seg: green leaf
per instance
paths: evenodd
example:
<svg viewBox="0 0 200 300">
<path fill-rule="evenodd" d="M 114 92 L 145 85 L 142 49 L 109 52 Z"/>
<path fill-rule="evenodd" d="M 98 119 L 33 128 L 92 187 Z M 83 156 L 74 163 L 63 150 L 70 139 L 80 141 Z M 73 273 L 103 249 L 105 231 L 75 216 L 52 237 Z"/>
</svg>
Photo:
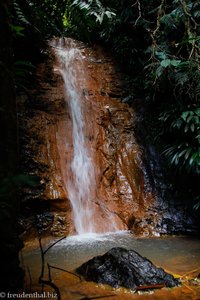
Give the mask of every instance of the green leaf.
<svg viewBox="0 0 200 300">
<path fill-rule="evenodd" d="M 161 65 L 157 68 L 155 73 L 156 77 L 160 77 L 163 73 L 163 69 L 164 70 L 162 66 Z"/>
<path fill-rule="evenodd" d="M 194 126 L 193 122 L 190 126 L 191 131 L 194 132 L 195 128 L 195 124 Z"/>
<path fill-rule="evenodd" d="M 170 66 L 171 62 L 171 60 L 169 59 L 165 59 L 161 61 L 161 66 L 165 68 L 169 66 Z"/>
<path fill-rule="evenodd" d="M 196 211 L 197 210 L 200 208 L 200 201 L 196 203 L 193 207 Z"/>
<path fill-rule="evenodd" d="M 181 61 L 182 60 L 173 60 L 169 59 L 165 59 L 161 61 L 161 66 L 165 68 L 169 66 L 172 66 L 176 67 L 180 65 Z"/>
<path fill-rule="evenodd" d="M 188 149 L 184 149 L 184 150 L 180 152 L 178 156 L 180 157 L 186 154 L 187 150 Z"/>
<path fill-rule="evenodd" d="M 29 61 L 27 61 L 23 60 L 25 61 L 19 60 L 21 61 L 17 61 L 13 64 L 17 67 L 19 66 L 23 67 L 34 68 L 35 70 L 35 66 Z"/>
<path fill-rule="evenodd" d="M 170 65 L 174 66 L 175 67 L 179 66 L 181 62 L 181 60 L 170 60 Z"/>
<path fill-rule="evenodd" d="M 190 111 L 185 111 L 181 114 L 181 118 L 182 117 L 185 122 L 187 118 L 190 113 Z"/>
<path fill-rule="evenodd" d="M 196 108 L 198 109 L 195 109 L 195 113 L 200 117 L 200 108 Z"/>
<path fill-rule="evenodd" d="M 115 16 L 117 15 L 113 12 L 109 11 L 105 11 L 105 15 L 110 19 Z"/>
<path fill-rule="evenodd" d="M 186 124 L 185 128 L 184 129 L 185 134 L 188 130 L 190 126 L 188 125 L 190 124 Z"/>
<path fill-rule="evenodd" d="M 183 120 L 179 118 L 180 119 L 178 119 L 173 122 L 172 121 L 171 128 L 173 128 L 178 127 L 176 128 L 180 129 L 183 123 Z"/>
<path fill-rule="evenodd" d="M 10 24 L 11 29 L 16 35 L 17 36 L 24 36 L 24 33 L 23 32 L 25 28 L 21 26 L 11 25 Z"/>
<path fill-rule="evenodd" d="M 161 51 L 156 51 L 155 53 L 158 58 L 162 60 L 166 60 L 167 58 L 167 56 L 165 52 Z"/>
<path fill-rule="evenodd" d="M 179 73 L 175 74 L 175 79 L 177 83 L 178 84 L 183 86 L 189 79 L 188 73 L 184 72 L 177 72 Z"/>
<path fill-rule="evenodd" d="M 195 152 L 191 157 L 189 161 L 189 164 L 192 165 L 195 161 L 199 154 L 198 152 Z"/>
<path fill-rule="evenodd" d="M 188 148 L 186 154 L 185 155 L 185 159 L 189 159 L 188 158 L 192 150 L 192 148 Z"/>
</svg>

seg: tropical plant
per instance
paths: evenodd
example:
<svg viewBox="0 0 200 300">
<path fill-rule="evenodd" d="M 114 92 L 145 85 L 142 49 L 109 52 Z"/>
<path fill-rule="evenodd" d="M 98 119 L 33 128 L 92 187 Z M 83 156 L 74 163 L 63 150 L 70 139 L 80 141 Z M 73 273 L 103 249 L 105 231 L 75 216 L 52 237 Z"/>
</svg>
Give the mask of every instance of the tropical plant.
<svg viewBox="0 0 200 300">
<path fill-rule="evenodd" d="M 101 1 L 97 0 L 82 1 L 78 0 L 73 0 L 70 6 L 70 27 L 66 28 L 67 33 L 76 37 L 82 40 L 91 41 L 98 40 L 100 37 L 101 28 L 102 28 L 112 20 L 115 15 L 114 11 L 110 10 L 109 6 L 104 6 Z"/>
<path fill-rule="evenodd" d="M 135 2 L 127 0 L 115 1 L 100 1 L 73 1 L 72 7 L 79 8 L 81 21 L 76 23 L 73 30 L 82 32 L 83 27 L 91 40 L 95 36 L 102 42 L 108 45 L 122 67 L 123 71 L 128 74 L 132 89 L 132 94 L 136 97 L 141 97 L 145 99 L 144 105 L 151 107 L 147 122 L 151 129 L 147 138 L 156 141 L 159 149 L 167 161 L 168 166 L 173 168 L 173 172 L 179 172 L 180 180 L 183 173 L 188 175 L 188 191 L 194 190 L 193 186 L 195 181 L 189 179 L 199 175 L 200 169 L 199 107 L 200 91 L 200 31 L 199 27 L 200 15 L 200 3 L 196 0 L 175 0 L 167 3 L 163 0 L 149 1 L 136 0 Z M 98 2 L 103 9 L 98 10 L 104 12 L 109 5 L 109 11 L 114 12 L 106 22 L 100 22 L 105 19 L 95 12 L 98 7 L 94 5 Z M 197 199 L 197 194 L 192 193 L 193 199 Z M 71 14 L 72 24 L 74 20 Z"/>
</svg>

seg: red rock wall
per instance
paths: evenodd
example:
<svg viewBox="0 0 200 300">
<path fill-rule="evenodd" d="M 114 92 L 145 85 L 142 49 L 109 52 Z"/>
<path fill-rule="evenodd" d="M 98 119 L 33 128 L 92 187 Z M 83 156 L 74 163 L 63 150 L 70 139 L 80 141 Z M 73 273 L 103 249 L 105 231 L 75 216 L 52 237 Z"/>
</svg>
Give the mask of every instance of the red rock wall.
<svg viewBox="0 0 200 300">
<path fill-rule="evenodd" d="M 82 100 L 85 114 L 87 146 L 95 162 L 95 173 L 97 186 L 95 190 L 94 198 L 97 215 L 94 220 L 97 224 L 98 232 L 106 232 L 106 224 L 112 217 L 118 225 L 118 229 L 129 229 L 140 235 L 156 234 L 155 227 L 161 216 L 151 211 L 155 203 L 155 196 L 146 189 L 141 158 L 142 154 L 134 136 L 134 129 L 136 117 L 133 109 L 123 102 L 123 85 L 121 75 L 116 71 L 114 61 L 99 47 L 89 48 L 78 43 L 76 44 L 82 47 L 85 57 L 83 66 L 87 79 L 87 83 L 82 90 Z M 51 54 L 47 60 L 38 66 L 37 73 L 37 85 L 31 92 L 29 97 L 21 100 L 20 119 L 21 127 L 24 132 L 25 139 L 22 145 L 24 155 L 23 168 L 28 172 L 40 175 L 43 183 L 40 191 L 25 192 L 26 204 L 30 201 L 36 206 L 40 203 L 48 203 L 48 210 L 52 215 L 51 221 L 46 229 L 53 234 L 73 233 L 74 229 L 66 184 L 69 173 L 67 166 L 72 160 L 73 150 L 71 133 L 72 123 L 68 109 L 64 99 L 63 80 L 57 69 L 58 63 L 55 59 L 54 48 L 48 49 Z"/>
</svg>

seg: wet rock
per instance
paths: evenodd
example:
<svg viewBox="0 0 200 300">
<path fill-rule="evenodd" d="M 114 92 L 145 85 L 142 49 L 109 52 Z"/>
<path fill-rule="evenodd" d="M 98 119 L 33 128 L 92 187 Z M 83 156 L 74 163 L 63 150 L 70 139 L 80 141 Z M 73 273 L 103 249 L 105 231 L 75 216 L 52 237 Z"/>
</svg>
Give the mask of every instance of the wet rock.
<svg viewBox="0 0 200 300">
<path fill-rule="evenodd" d="M 107 224 L 111 218 L 115 228 L 120 229 L 132 229 L 134 222 L 130 221 L 135 218 L 142 219 L 144 214 L 144 206 L 150 207 L 154 197 L 150 194 L 146 197 L 140 157 L 140 150 L 135 141 L 133 130 L 135 121 L 134 110 L 119 100 L 124 98 L 123 83 L 120 73 L 116 72 L 115 65 L 110 56 L 100 47 L 90 48 L 85 47 L 83 50 L 86 58 L 91 58 L 89 66 L 86 60 L 83 64 L 84 71 L 87 76 L 87 81 L 82 85 L 78 79 L 77 84 L 82 96 L 82 102 L 85 113 L 84 117 L 87 127 L 85 132 L 87 145 L 95 165 L 96 174 L 95 174 L 97 190 L 93 196 L 96 200 L 93 208 L 96 212 L 96 232 L 104 232 L 108 230 Z M 69 110 L 69 106 L 65 101 L 63 81 L 58 71 L 58 61 L 56 61 L 53 49 L 49 50 L 49 59 L 37 66 L 37 84 L 30 93 L 29 97 L 20 102 L 19 112 L 21 158 L 21 172 L 40 176 L 42 184 L 36 189 L 30 191 L 27 189 L 23 191 L 23 209 L 34 214 L 39 203 L 45 203 L 39 213 L 45 213 L 50 210 L 54 216 L 54 227 L 48 226 L 43 218 L 39 223 L 41 232 L 50 230 L 50 234 L 58 234 L 66 229 L 66 234 L 74 228 L 71 219 L 71 209 L 68 197 L 67 183 L 72 175 L 70 165 L 73 158 L 72 123 Z M 58 223 L 57 214 L 61 216 L 66 212 L 65 224 Z M 75 63 L 73 67 L 75 71 L 77 67 Z M 81 46 L 77 41 L 77 47 Z"/>
<path fill-rule="evenodd" d="M 53 223 L 51 229 L 51 234 L 54 236 L 59 237 L 63 237 L 69 230 L 68 231 L 69 225 L 69 221 L 65 212 L 61 213 L 62 212 L 56 213 L 54 211 L 54 218 Z"/>
<path fill-rule="evenodd" d="M 116 64 L 108 54 L 100 46 L 90 47 L 76 41 L 77 47 L 82 48 L 85 58 L 82 66 L 84 74 L 87 74 L 87 82 L 81 83 L 81 78 L 77 78 L 77 86 L 80 90 L 82 105 L 84 111 L 86 144 L 95 166 L 96 189 L 91 197 L 95 199 L 93 209 L 96 213 L 94 220 L 96 224 L 95 232 L 106 232 L 108 228 L 107 224 L 114 224 L 115 229 L 121 230 L 128 229 L 133 231 L 135 235 L 148 236 L 163 234 L 184 232 L 184 225 L 192 231 L 192 224 L 188 226 L 189 219 L 187 214 L 183 214 L 177 217 L 177 210 L 171 210 L 162 170 L 153 146 L 149 146 L 149 154 L 144 161 L 145 152 L 143 148 L 138 145 L 138 136 L 145 141 L 145 131 L 136 132 L 138 116 L 133 108 L 129 105 L 130 99 L 129 92 L 124 94 L 124 85 L 122 76 L 116 70 Z M 47 230 L 52 234 L 68 233 L 73 231 L 73 225 L 67 185 L 72 175 L 70 164 L 73 158 L 72 123 L 68 104 L 65 100 L 63 81 L 59 72 L 59 64 L 55 57 L 54 49 L 48 49 L 49 58 L 37 66 L 37 82 L 27 96 L 20 97 L 18 104 L 18 117 L 20 128 L 19 132 L 21 153 L 20 172 L 25 174 L 38 175 L 41 179 L 41 185 L 34 189 L 24 189 L 22 194 L 23 210 L 29 218 L 31 213 L 34 220 L 37 213 L 42 214 L 51 211 L 54 216 L 53 227 L 47 226 L 45 218 L 41 220 L 41 231 Z M 67 217 L 60 222 L 56 215 Z M 77 66 L 75 62 L 72 67 L 76 70 Z M 183 209 L 183 205 L 178 210 Z"/>
<path fill-rule="evenodd" d="M 63 83 L 59 74 L 53 71 L 53 65 L 55 65 L 55 59 L 49 50 L 48 57 L 46 61 L 38 65 L 36 74 L 37 80 L 36 84 L 29 92 L 29 96 L 19 99 L 18 112 L 20 145 L 21 151 L 20 163 L 21 173 L 36 175 L 41 178 L 41 183 L 37 188 L 31 189 L 27 187 L 21 190 L 22 205 L 21 209 L 22 213 L 21 221 L 25 226 L 25 231 L 24 233 L 25 239 L 28 234 L 26 223 L 28 226 L 30 235 L 37 236 L 39 230 L 40 234 L 55 233 L 57 225 L 57 215 L 62 216 L 64 211 L 66 217 L 70 218 L 70 208 L 66 193 L 64 189 L 64 180 L 62 175 L 61 166 L 64 162 L 62 157 L 59 153 L 58 147 L 62 148 L 62 152 L 65 152 L 65 142 L 64 137 L 67 125 L 66 124 L 68 118 L 63 93 Z M 65 231 L 66 235 L 68 229 L 66 220 L 66 225 L 56 230 L 61 234 Z"/>
<path fill-rule="evenodd" d="M 153 263 L 139 254 L 133 250 L 127 250 L 123 248 L 113 248 L 104 255 L 95 257 L 90 260 L 79 267 L 76 271 L 80 274 L 84 276 L 87 280 L 97 282 L 97 283 L 108 284 L 116 288 L 120 286 L 123 286 L 127 288 L 134 289 L 143 286 L 151 286 L 162 285 L 168 287 L 173 287 L 179 285 L 180 282 L 171 275 L 167 273 L 161 268 L 156 267 Z"/>
<path fill-rule="evenodd" d="M 53 220 L 53 215 L 52 213 L 44 212 L 46 213 L 38 214 L 36 216 L 36 225 L 39 233 L 40 233 L 48 228 L 52 226 Z"/>
</svg>

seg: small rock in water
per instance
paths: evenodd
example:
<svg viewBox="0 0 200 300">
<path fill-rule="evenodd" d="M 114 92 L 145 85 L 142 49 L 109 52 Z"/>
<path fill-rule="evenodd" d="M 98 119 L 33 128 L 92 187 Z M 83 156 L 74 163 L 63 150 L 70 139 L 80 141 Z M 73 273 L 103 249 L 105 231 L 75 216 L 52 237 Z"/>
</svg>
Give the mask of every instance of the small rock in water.
<svg viewBox="0 0 200 300">
<path fill-rule="evenodd" d="M 113 248 L 103 255 L 101 256 L 97 256 L 93 258 L 76 269 L 77 272 L 82 275 L 87 279 L 98 283 L 107 284 L 111 286 L 116 288 L 120 286 L 132 289 L 136 289 L 143 286 L 153 288 L 159 285 L 162 285 L 168 287 L 172 287 L 176 286 L 180 284 L 179 280 L 175 279 L 172 275 L 167 273 L 161 268 L 156 267 L 151 261 L 143 257 L 139 254 L 132 250 L 128 250 L 124 248 L 116 247 L 118 248 Z"/>
</svg>

